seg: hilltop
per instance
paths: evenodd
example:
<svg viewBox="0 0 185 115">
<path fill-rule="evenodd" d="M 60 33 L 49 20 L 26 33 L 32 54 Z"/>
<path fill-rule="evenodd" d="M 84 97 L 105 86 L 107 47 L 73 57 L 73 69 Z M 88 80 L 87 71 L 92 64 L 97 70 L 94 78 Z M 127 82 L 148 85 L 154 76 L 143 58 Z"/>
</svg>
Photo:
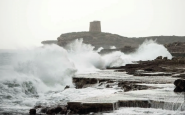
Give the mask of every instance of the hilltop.
<svg viewBox="0 0 185 115">
<path fill-rule="evenodd" d="M 165 44 L 163 45 L 168 44 L 176 42 L 185 42 L 185 37 L 183 36 L 157 36 L 141 37 L 135 38 L 137 37 L 128 38 L 130 37 L 121 36 L 117 34 L 114 34 L 102 32 L 97 33 L 89 32 L 71 32 L 73 33 L 68 33 L 62 34 L 56 39 L 58 40 L 48 40 L 41 42 L 44 44 L 49 44 L 54 43 L 59 45 L 60 46 L 64 46 L 68 43 L 69 43 L 74 40 L 79 38 L 83 38 L 84 43 L 88 44 L 92 44 L 96 49 L 100 47 L 102 47 L 106 49 L 110 49 L 110 46 L 114 46 L 118 49 L 122 48 L 126 46 L 135 47 L 137 47 L 147 39 L 149 40 L 150 39 L 155 40 L 158 42 L 156 43 Z"/>
</svg>

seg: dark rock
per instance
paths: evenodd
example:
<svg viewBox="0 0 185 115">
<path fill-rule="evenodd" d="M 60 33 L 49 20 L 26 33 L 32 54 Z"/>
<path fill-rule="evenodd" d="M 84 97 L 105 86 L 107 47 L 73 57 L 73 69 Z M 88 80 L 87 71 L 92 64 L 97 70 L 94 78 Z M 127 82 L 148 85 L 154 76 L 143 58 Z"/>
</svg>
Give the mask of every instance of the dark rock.
<svg viewBox="0 0 185 115">
<path fill-rule="evenodd" d="M 62 107 L 59 107 L 59 106 L 55 108 L 55 112 L 56 114 L 62 111 Z"/>
<path fill-rule="evenodd" d="M 114 83 L 114 81 L 112 80 L 108 80 L 107 83 Z"/>
<path fill-rule="evenodd" d="M 145 69 L 143 70 L 145 71 L 155 71 L 151 68 L 147 68 Z"/>
<path fill-rule="evenodd" d="M 185 88 L 185 80 L 180 79 L 176 79 L 178 80 L 175 80 L 174 84 L 175 86 L 180 88 L 183 89 Z"/>
<path fill-rule="evenodd" d="M 106 88 L 110 88 L 110 85 L 108 84 L 107 83 Z"/>
<path fill-rule="evenodd" d="M 76 88 L 83 88 L 84 85 L 90 84 L 94 84 L 98 83 L 98 80 L 94 78 L 73 78 L 73 83 L 75 83 Z"/>
<path fill-rule="evenodd" d="M 49 108 L 46 113 L 47 114 L 56 114 L 55 109 L 56 108 Z"/>
<path fill-rule="evenodd" d="M 71 110 L 71 112 L 69 113 L 74 114 L 88 114 L 92 112 L 99 112 L 108 111 L 112 111 L 113 109 L 117 109 L 116 103 L 118 102 L 112 103 L 89 103 L 73 102 L 68 102 L 68 110 Z"/>
<path fill-rule="evenodd" d="M 35 109 L 42 108 L 42 106 L 40 105 L 38 105 L 33 108 Z"/>
<path fill-rule="evenodd" d="M 172 60 L 177 60 L 178 58 L 177 57 L 173 57 Z"/>
<path fill-rule="evenodd" d="M 46 113 L 48 111 L 48 107 L 44 107 L 41 109 L 41 113 Z"/>
<path fill-rule="evenodd" d="M 98 86 L 99 86 L 103 85 L 102 81 Z"/>
<path fill-rule="evenodd" d="M 183 74 L 185 73 L 173 76 L 171 77 L 178 77 L 184 79 L 185 79 L 185 74 Z"/>
<path fill-rule="evenodd" d="M 36 115 L 36 109 L 30 109 L 29 114 L 32 115 Z"/>
<path fill-rule="evenodd" d="M 185 80 L 181 79 L 176 79 L 178 80 L 175 80 L 174 84 L 176 87 L 174 90 L 174 92 L 184 92 L 185 90 Z"/>
<path fill-rule="evenodd" d="M 60 114 L 67 114 L 69 111 L 68 112 L 67 107 L 63 106 L 61 112 L 60 110 Z"/>
<path fill-rule="evenodd" d="M 174 89 L 174 92 L 182 92 L 183 90 L 181 88 L 177 87 Z"/>
<path fill-rule="evenodd" d="M 165 57 L 164 56 L 163 60 L 167 60 L 169 58 Z"/>
<path fill-rule="evenodd" d="M 124 92 L 128 92 L 128 91 L 132 90 L 132 87 L 128 85 L 125 85 L 121 87 L 124 89 Z"/>
<path fill-rule="evenodd" d="M 159 56 L 155 59 L 159 60 L 162 60 L 162 56 Z"/>
<path fill-rule="evenodd" d="M 67 89 L 71 87 L 68 85 L 63 89 Z"/>
<path fill-rule="evenodd" d="M 119 104 L 119 106 L 122 107 L 137 107 L 146 108 L 150 108 L 151 106 L 152 105 L 148 102 L 150 101 L 142 100 L 135 100 L 121 101 L 120 99 Z"/>
</svg>

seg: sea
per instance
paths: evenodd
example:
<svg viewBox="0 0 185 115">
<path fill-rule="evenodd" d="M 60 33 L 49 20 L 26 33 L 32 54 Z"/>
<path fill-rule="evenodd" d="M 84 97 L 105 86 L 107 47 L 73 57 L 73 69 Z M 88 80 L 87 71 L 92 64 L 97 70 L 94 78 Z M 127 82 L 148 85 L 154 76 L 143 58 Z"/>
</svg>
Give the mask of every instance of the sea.
<svg viewBox="0 0 185 115">
<path fill-rule="evenodd" d="M 141 60 L 152 60 L 159 56 L 167 57 L 169 60 L 173 57 L 164 46 L 152 40 L 147 40 L 142 44 L 139 47 L 135 52 L 128 54 L 124 54 L 123 52 L 117 51 L 107 54 L 102 55 L 98 53 L 104 48 L 100 47 L 97 51 L 95 47 L 90 44 L 83 43 L 83 39 L 77 39 L 69 44 L 65 47 L 61 47 L 54 44 L 50 45 L 46 45 L 39 47 L 35 47 L 27 49 L 13 49 L 9 50 L 4 49 L 0 49 L 0 115 L 24 115 L 29 113 L 29 109 L 39 105 L 43 106 L 47 106 L 64 105 L 71 101 L 83 99 L 96 96 L 106 95 L 113 94 L 119 90 L 112 88 L 105 88 L 101 89 L 90 87 L 80 89 L 76 89 L 72 81 L 72 77 L 81 74 L 86 74 L 97 73 L 106 70 L 107 67 L 113 67 L 122 66 Z M 181 111 L 167 110 L 151 108 L 146 109 L 140 108 L 134 107 L 136 108 L 118 108 L 120 109 L 109 113 L 101 113 L 103 114 L 144 115 L 166 115 L 177 114 L 184 115 L 185 112 Z M 70 88 L 63 90 L 67 84 Z"/>
</svg>

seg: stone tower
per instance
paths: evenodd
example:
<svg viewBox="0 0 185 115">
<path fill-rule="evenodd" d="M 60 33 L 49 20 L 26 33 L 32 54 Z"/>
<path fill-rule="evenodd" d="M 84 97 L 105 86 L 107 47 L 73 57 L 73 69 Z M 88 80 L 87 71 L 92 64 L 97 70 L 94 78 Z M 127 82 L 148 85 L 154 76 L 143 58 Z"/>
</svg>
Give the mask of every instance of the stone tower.
<svg viewBox="0 0 185 115">
<path fill-rule="evenodd" d="M 101 26 L 100 21 L 92 21 L 94 22 L 90 22 L 90 25 L 89 32 L 97 33 L 101 32 Z"/>
</svg>

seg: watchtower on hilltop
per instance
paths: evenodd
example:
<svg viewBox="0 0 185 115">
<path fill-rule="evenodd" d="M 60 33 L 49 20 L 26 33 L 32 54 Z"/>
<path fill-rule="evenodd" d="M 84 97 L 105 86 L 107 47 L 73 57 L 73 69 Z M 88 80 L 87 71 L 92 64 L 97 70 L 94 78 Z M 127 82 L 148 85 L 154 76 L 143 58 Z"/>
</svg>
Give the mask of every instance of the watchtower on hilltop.
<svg viewBox="0 0 185 115">
<path fill-rule="evenodd" d="M 90 22 L 90 25 L 89 32 L 97 33 L 101 32 L 101 26 L 100 21 L 92 21 L 94 22 Z"/>
</svg>

